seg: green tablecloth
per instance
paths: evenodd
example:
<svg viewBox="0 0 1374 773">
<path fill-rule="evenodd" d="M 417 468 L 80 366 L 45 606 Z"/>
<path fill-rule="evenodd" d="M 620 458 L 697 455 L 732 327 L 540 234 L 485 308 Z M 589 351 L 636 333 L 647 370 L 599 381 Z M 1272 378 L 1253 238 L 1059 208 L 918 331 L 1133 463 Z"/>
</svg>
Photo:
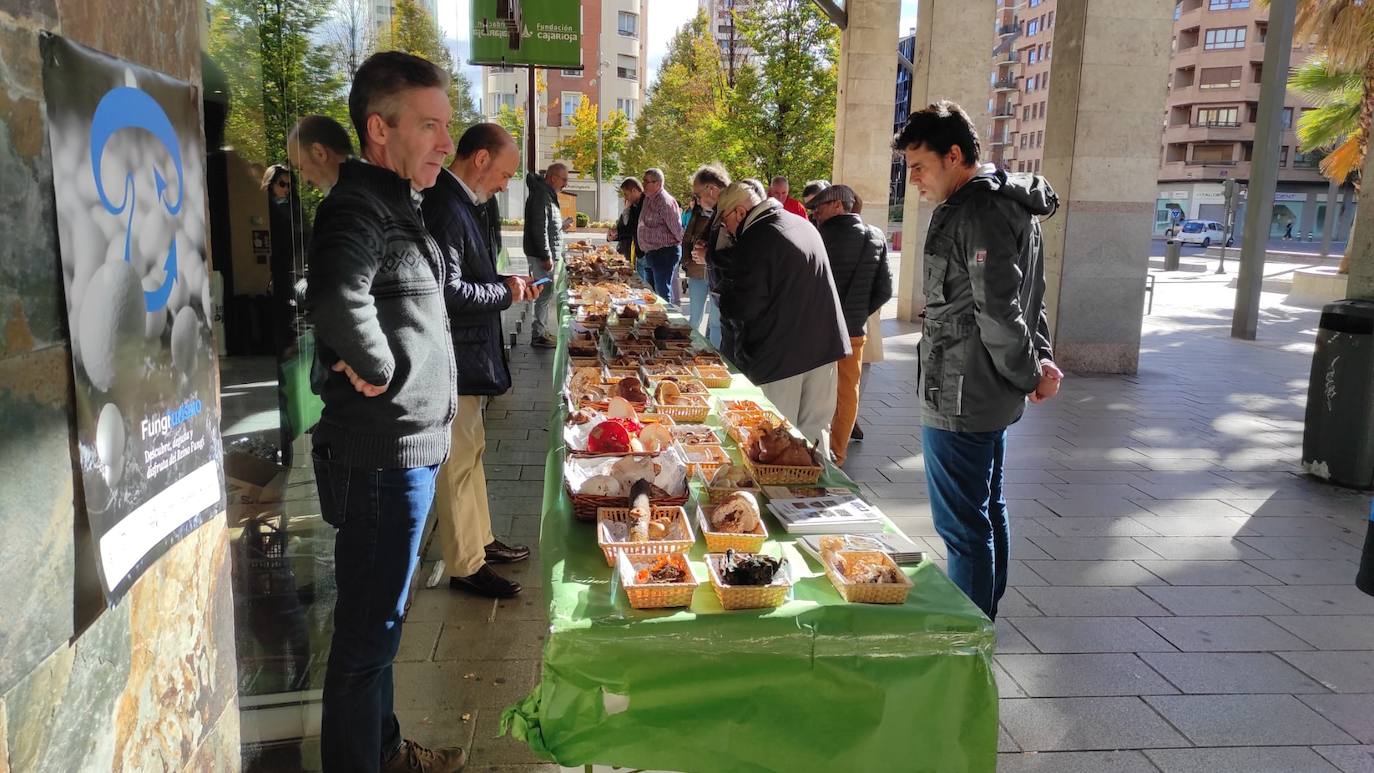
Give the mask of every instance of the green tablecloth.
<svg viewBox="0 0 1374 773">
<path fill-rule="evenodd" d="M 575 520 L 563 486 L 562 407 L 551 416 L 540 545 L 551 627 L 544 651 L 542 679 L 530 695 L 504 714 L 502 727 L 542 755 L 567 767 L 594 763 L 689 772 L 772 771 L 993 771 L 996 765 L 997 693 L 992 670 L 993 624 L 930 562 L 904 568 L 915 584 L 904 606 L 845 603 L 818 566 L 769 515 L 770 553 L 787 556 L 794 576 L 802 575 L 784 606 L 770 610 L 724 611 L 710 587 L 700 538 L 689 557 L 700 584 L 689 610 L 633 610 L 597 545 L 594 527 Z M 567 308 L 560 303 L 563 323 L 553 373 L 557 387 L 566 369 Z M 761 392 L 737 373 L 733 388 L 718 393 L 767 403 Z M 823 484 L 853 486 L 841 472 L 829 468 Z"/>
</svg>

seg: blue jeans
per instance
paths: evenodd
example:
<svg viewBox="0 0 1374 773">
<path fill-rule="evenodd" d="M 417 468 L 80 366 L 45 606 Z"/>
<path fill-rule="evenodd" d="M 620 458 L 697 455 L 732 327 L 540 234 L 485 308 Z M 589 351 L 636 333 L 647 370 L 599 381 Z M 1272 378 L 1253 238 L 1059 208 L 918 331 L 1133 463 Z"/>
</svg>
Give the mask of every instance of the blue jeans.
<svg viewBox="0 0 1374 773">
<path fill-rule="evenodd" d="M 699 279 L 688 277 L 687 281 L 688 287 L 688 320 L 693 329 L 699 330 L 702 320 L 705 315 L 706 308 L 709 297 L 709 281 L 704 278 Z"/>
<path fill-rule="evenodd" d="M 325 772 L 374 772 L 399 749 L 403 739 L 393 709 L 394 690 L 392 665 L 401 640 L 403 614 L 425 524 L 433 498 L 437 466 L 380 470 L 350 467 L 332 459 L 328 445 L 314 449 L 314 465 L 323 518 L 337 529 L 335 549 L 336 600 L 333 633 L 324 686 L 321 744 Z"/>
<path fill-rule="evenodd" d="M 991 620 L 996 618 L 997 605 L 1006 588 L 1010 531 L 1004 489 L 1005 430 L 977 433 L 947 431 L 924 426 L 922 433 L 924 462 L 935 528 L 946 544 L 949 577 Z"/>
<path fill-rule="evenodd" d="M 556 316 L 557 304 L 550 308 L 551 302 L 556 294 L 553 282 L 544 285 L 539 297 L 534 301 L 533 310 L 533 318 L 531 324 L 531 334 L 534 339 L 547 334 L 554 335 L 559 327 L 556 319 L 550 319 L 551 311 Z M 530 275 L 537 279 L 554 276 L 557 266 L 556 260 L 552 269 L 547 271 L 543 268 L 541 260 L 536 257 L 530 259 Z"/>
<path fill-rule="evenodd" d="M 670 299 L 670 286 L 676 276 L 679 257 L 679 246 L 671 246 L 645 252 L 645 261 L 649 284 L 660 297 L 666 301 Z"/>
</svg>

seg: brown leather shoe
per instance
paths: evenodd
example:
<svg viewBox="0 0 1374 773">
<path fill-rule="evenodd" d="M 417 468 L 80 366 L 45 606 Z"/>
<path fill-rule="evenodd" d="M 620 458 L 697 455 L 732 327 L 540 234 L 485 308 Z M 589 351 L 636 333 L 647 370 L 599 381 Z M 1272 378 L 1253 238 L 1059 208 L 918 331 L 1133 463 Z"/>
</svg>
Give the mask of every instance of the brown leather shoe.
<svg viewBox="0 0 1374 773">
<path fill-rule="evenodd" d="M 523 545 L 507 545 L 499 540 L 494 539 L 491 543 L 485 546 L 485 558 L 488 563 L 513 563 L 525 560 L 530 556 L 530 547 Z"/>
<path fill-rule="evenodd" d="M 500 576 L 489 565 L 484 563 L 475 574 L 464 577 L 450 577 L 450 587 L 454 589 L 466 590 L 488 598 L 510 598 L 519 594 L 522 588 L 519 584 Z"/>
<path fill-rule="evenodd" d="M 547 333 L 543 335 L 531 338 L 531 346 L 537 348 L 552 349 L 557 347 L 557 339 Z"/>
<path fill-rule="evenodd" d="M 408 739 L 402 743 L 398 752 L 382 766 L 382 773 L 456 773 L 464 768 L 467 759 L 463 749 L 456 747 L 430 749 Z"/>
</svg>

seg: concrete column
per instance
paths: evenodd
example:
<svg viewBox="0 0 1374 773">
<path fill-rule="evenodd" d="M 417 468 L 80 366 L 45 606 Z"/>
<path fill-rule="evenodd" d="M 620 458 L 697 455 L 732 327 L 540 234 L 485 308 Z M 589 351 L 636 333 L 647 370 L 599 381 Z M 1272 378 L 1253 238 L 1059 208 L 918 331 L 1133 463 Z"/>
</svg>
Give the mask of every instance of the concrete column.
<svg viewBox="0 0 1374 773">
<path fill-rule="evenodd" d="M 1060 196 L 1060 212 L 1044 223 L 1047 290 L 1046 297 L 1058 363 L 1067 370 L 1082 373 L 1133 373 L 1137 370 L 1144 299 L 1169 63 L 1173 0 L 1060 0 L 1057 8 L 1043 173 Z"/>
<path fill-rule="evenodd" d="M 1367 187 L 1359 197 L 1349 238 L 1350 267 L 1346 297 L 1351 298 L 1374 300 L 1374 193 Z M 1374 181 L 1374 153 L 1367 153 L 1362 178 L 1367 181 Z"/>
<path fill-rule="evenodd" d="M 848 24 L 841 37 L 839 64 L 835 146 L 832 182 L 851 186 L 864 201 L 863 220 L 887 232 L 891 133 L 893 111 L 893 84 L 896 80 L 898 28 L 900 17 L 900 0 L 853 0 L 847 5 Z M 864 362 L 882 361 L 883 351 L 879 313 L 869 323 Z"/>
<path fill-rule="evenodd" d="M 995 4 L 991 2 L 970 3 L 959 0 L 923 0 L 919 2 L 915 66 L 911 104 L 914 111 L 941 99 L 949 99 L 963 106 L 983 137 L 990 118 L 988 112 L 992 50 L 996 41 Z M 923 250 L 932 207 L 921 203 L 914 189 L 909 189 L 905 200 L 902 239 L 902 256 L 896 293 L 899 301 L 898 317 L 913 322 L 924 309 L 922 274 Z"/>
</svg>

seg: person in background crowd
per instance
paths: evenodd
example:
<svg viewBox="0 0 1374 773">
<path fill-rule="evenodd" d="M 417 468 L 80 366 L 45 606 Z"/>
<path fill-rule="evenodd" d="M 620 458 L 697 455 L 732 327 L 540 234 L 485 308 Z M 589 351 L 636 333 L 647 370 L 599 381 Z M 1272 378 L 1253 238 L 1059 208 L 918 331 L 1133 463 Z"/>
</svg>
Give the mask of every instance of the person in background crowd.
<svg viewBox="0 0 1374 773">
<path fill-rule="evenodd" d="M 680 245 L 683 233 L 680 208 L 676 201 L 664 188 L 664 176 L 662 170 L 650 167 L 643 175 L 644 199 L 638 229 L 638 244 L 644 251 L 649 283 L 656 293 L 666 301 L 670 298 L 670 285 L 677 273 Z"/>
<path fill-rule="evenodd" d="M 732 183 L 721 195 L 717 209 L 722 226 L 733 238 L 720 280 L 720 307 L 723 325 L 732 332 L 725 354 L 807 438 L 818 445 L 823 459 L 828 450 L 827 433 L 836 408 L 836 363 L 851 353 L 847 331 L 824 245 L 817 230 L 804 220 L 785 214 L 778 203 L 747 182 Z"/>
<path fill-rule="evenodd" d="M 708 246 L 715 243 L 720 226 L 716 213 L 716 207 L 721 194 L 731 181 L 725 169 L 718 165 L 705 165 L 696 171 L 692 180 L 694 197 L 698 203 L 684 231 L 683 248 L 688 279 L 689 303 L 689 322 L 699 330 L 703 316 L 707 321 L 706 336 L 713 346 L 721 345 L 721 329 L 716 288 L 718 282 L 708 258 Z"/>
<path fill-rule="evenodd" d="M 362 159 L 343 162 L 337 184 L 319 207 L 310 252 L 313 273 L 306 298 L 322 358 L 333 372 L 322 388 L 323 414 L 313 434 L 313 461 L 323 519 L 337 529 L 334 567 L 337 590 L 333 635 L 324 684 L 320 747 L 325 773 L 436 773 L 461 770 L 466 756 L 458 747 L 431 750 L 403 738 L 394 711 L 393 663 L 400 645 L 405 608 L 434 491 L 437 468 L 449 454 L 450 426 L 456 411 L 456 366 L 442 291 L 443 265 L 440 248 L 426 232 L 418 210 L 423 190 L 432 187 L 454 145 L 448 131 L 452 111 L 447 98 L 448 74 L 428 61 L 402 52 L 380 52 L 369 57 L 355 73 L 349 96 L 349 112 L 358 135 Z"/>
<path fill-rule="evenodd" d="M 838 394 L 836 410 L 830 426 L 831 451 L 838 465 L 845 464 L 849 441 L 858 411 L 862 354 L 866 339 L 866 325 L 869 317 L 892 297 L 892 282 L 888 262 L 886 240 L 879 229 L 865 224 L 854 211 L 859 198 L 848 185 L 836 185 L 823 190 L 808 200 L 826 249 L 850 339 L 851 354 L 838 364 Z"/>
<path fill-rule="evenodd" d="M 340 164 L 353 156 L 352 142 L 345 128 L 331 118 L 320 115 L 308 115 L 301 118 L 292 128 L 287 137 L 287 155 L 291 166 L 297 170 L 305 181 L 327 194 L 337 182 Z"/>
<path fill-rule="evenodd" d="M 617 243 L 617 251 L 637 264 L 639 253 L 636 244 L 638 225 L 642 205 L 643 187 L 636 177 L 628 177 L 620 184 L 620 192 L 625 202 L 625 206 L 615 224 L 607 233 L 608 241 Z"/>
<path fill-rule="evenodd" d="M 556 264 L 561 255 L 562 245 L 561 229 L 562 225 L 558 194 L 566 187 L 569 175 L 566 165 L 554 162 L 542 175 L 530 171 L 526 176 L 527 197 L 525 207 L 523 247 L 529 260 L 531 275 L 536 279 L 554 276 Z M 557 344 L 556 338 L 549 330 L 557 322 L 550 319 L 550 299 L 556 295 L 550 283 L 546 292 L 541 292 L 534 304 L 533 320 L 531 324 L 531 345 L 538 348 L 554 348 Z"/>
<path fill-rule="evenodd" d="M 506 545 L 493 536 L 482 456 L 485 448 L 483 404 L 490 397 L 505 393 L 511 386 L 511 375 L 502 336 L 501 312 L 515 303 L 538 296 L 541 288 L 531 287 L 532 277 L 498 275 L 497 264 L 498 246 L 491 241 L 486 204 L 506 188 L 519 167 L 520 153 L 512 136 L 497 123 L 479 123 L 468 129 L 459 140 L 453 164 L 439 175 L 436 185 L 427 192 L 422 210 L 428 230 L 445 252 L 445 297 L 458 371 L 458 414 L 452 426 L 451 457 L 440 467 L 436 506 L 440 539 L 451 586 L 491 598 L 510 598 L 521 592 L 521 586 L 497 573 L 490 564 L 524 561 L 531 552 L 525 545 Z"/>
<path fill-rule="evenodd" d="M 913 113 L 892 146 L 905 156 L 909 180 L 924 201 L 936 203 L 923 251 L 926 307 L 923 337 L 920 343 L 924 459 L 934 524 L 947 546 L 949 577 L 992 619 L 1006 587 L 1010 533 L 1004 487 L 1006 428 L 1022 416 L 1027 398 L 1037 404 L 1057 395 L 1063 375 L 1054 362 L 1043 298 L 1045 284 L 1040 217 L 1054 213 L 1059 199 L 1039 175 L 1011 178 L 991 165 L 979 166 L 980 142 L 971 120 L 957 104 L 943 100 Z"/>
<path fill-rule="evenodd" d="M 297 257 L 303 254 L 309 237 L 300 200 L 294 185 L 290 169 L 286 165 L 274 164 L 265 171 L 262 187 L 266 194 L 269 227 L 270 251 L 268 258 L 270 277 L 269 291 L 271 314 L 271 346 L 277 362 L 277 392 L 280 417 L 278 449 L 280 463 L 288 467 L 292 464 L 294 439 L 302 428 L 293 427 L 290 418 L 294 415 L 289 409 L 291 398 L 287 389 L 287 368 L 297 352 L 297 328 L 296 314 L 300 300 L 296 284 L 304 262 Z"/>
<path fill-rule="evenodd" d="M 802 197 L 802 201 L 805 208 L 810 212 L 812 199 L 819 193 L 830 186 L 830 182 L 826 180 L 814 180 L 807 183 L 803 190 Z"/>
<path fill-rule="evenodd" d="M 768 189 L 768 196 L 778 201 L 784 210 L 803 218 L 807 218 L 807 212 L 802 202 L 789 196 L 790 184 L 785 176 L 774 176 Z"/>
</svg>

